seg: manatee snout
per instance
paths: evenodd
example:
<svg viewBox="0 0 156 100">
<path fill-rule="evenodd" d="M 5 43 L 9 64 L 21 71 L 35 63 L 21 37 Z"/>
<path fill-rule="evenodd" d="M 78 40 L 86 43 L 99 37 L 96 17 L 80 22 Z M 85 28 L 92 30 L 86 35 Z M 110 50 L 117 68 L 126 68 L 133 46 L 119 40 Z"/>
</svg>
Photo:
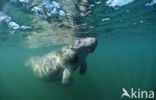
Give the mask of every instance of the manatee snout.
<svg viewBox="0 0 156 100">
<path fill-rule="evenodd" d="M 87 51 L 88 53 L 92 53 L 95 49 L 97 45 L 97 39 L 93 37 L 89 37 L 85 38 L 76 40 L 72 47 L 73 48 L 77 49 L 78 51 L 83 50 L 84 52 Z"/>
</svg>

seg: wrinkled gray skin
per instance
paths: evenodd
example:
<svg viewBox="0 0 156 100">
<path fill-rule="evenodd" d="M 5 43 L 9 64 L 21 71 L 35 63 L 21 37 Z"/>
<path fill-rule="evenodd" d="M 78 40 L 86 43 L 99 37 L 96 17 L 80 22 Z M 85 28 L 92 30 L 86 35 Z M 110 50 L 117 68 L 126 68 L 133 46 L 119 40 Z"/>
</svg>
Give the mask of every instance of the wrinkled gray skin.
<svg viewBox="0 0 156 100">
<path fill-rule="evenodd" d="M 71 85 L 72 83 L 72 75 L 73 71 L 77 69 L 80 65 L 80 69 L 79 73 L 82 74 L 84 74 L 86 71 L 87 66 L 86 62 L 86 58 L 88 54 L 93 52 L 95 49 L 97 45 L 97 41 L 96 38 L 91 38 L 87 37 L 89 38 L 83 38 L 76 40 L 74 44 L 69 46 L 66 46 L 58 50 L 54 51 L 51 52 L 47 54 L 42 57 L 37 59 L 38 58 L 32 58 L 31 61 L 32 66 L 33 70 L 38 77 L 42 79 L 49 80 L 55 80 L 62 79 L 62 84 L 67 85 Z"/>
</svg>

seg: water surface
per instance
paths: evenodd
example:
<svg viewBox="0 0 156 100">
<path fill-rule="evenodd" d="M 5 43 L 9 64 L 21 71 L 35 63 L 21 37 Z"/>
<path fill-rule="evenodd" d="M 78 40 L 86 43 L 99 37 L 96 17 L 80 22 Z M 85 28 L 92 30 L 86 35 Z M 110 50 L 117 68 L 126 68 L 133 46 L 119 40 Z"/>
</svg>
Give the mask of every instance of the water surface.
<svg viewBox="0 0 156 100">
<path fill-rule="evenodd" d="M 22 4 L 15 2 L 6 1 L 0 5 L 1 12 L 6 15 L 8 20 L 10 16 L 11 18 L 8 22 L 14 22 L 19 25 L 18 29 L 13 29 L 17 27 L 11 27 L 6 20 L 4 21 L 0 21 L 0 100 L 70 100 L 121 100 L 122 88 L 128 89 L 132 88 L 144 90 L 156 90 L 156 78 L 155 80 L 156 75 L 155 71 L 156 67 L 156 5 L 152 4 L 152 0 L 131 0 L 126 4 L 121 0 L 123 5 L 118 5 L 118 3 L 110 4 L 105 4 L 110 0 L 97 1 L 93 0 L 89 3 L 92 7 L 92 14 L 85 16 L 80 16 L 81 20 L 77 20 L 80 24 L 87 23 L 86 29 L 84 30 L 82 29 L 79 33 L 82 35 L 76 34 L 71 30 L 66 30 L 63 34 L 59 34 L 62 30 L 53 31 L 49 26 L 51 24 L 45 19 L 28 10 L 25 10 L 25 7 L 21 6 Z M 55 50 L 65 45 L 68 45 L 72 40 L 73 42 L 75 36 L 95 36 L 98 40 L 98 45 L 94 53 L 90 54 L 87 59 L 88 66 L 86 75 L 79 75 L 78 70 L 74 73 L 74 84 L 70 87 L 66 87 L 62 85 L 60 81 L 56 82 L 49 82 L 41 80 L 36 77 L 29 66 L 25 66 L 26 61 L 30 58 L 34 56 L 41 56 L 53 50 Z M 83 32 L 90 33 L 90 34 L 81 34 L 81 31 Z M 24 26 L 28 28 L 21 27 L 24 25 Z M 0 20 L 2 17 L 1 13 Z"/>
</svg>

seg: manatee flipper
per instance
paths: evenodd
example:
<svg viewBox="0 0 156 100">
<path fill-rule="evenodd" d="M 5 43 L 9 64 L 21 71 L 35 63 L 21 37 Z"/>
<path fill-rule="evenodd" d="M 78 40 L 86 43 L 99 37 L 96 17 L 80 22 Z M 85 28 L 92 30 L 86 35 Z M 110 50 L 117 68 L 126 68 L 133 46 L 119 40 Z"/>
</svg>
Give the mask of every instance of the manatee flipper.
<svg viewBox="0 0 156 100">
<path fill-rule="evenodd" d="M 85 61 L 81 64 L 79 73 L 82 75 L 83 73 L 84 75 L 87 69 L 87 63 Z"/>
<path fill-rule="evenodd" d="M 65 68 L 63 72 L 62 80 L 62 84 L 67 85 L 72 85 L 72 71 L 70 67 L 66 68 Z"/>
</svg>

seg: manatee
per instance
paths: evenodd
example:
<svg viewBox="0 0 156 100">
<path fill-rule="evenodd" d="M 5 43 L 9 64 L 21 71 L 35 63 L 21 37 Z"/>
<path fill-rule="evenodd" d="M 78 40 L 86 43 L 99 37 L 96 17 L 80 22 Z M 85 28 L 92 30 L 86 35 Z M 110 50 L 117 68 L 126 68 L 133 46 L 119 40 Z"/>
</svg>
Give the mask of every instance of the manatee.
<svg viewBox="0 0 156 100">
<path fill-rule="evenodd" d="M 47 54 L 42 57 L 39 57 L 31 58 L 29 62 L 30 63 L 33 70 L 37 77 L 38 77 L 45 80 L 51 80 L 53 81 L 62 79 L 62 84 L 67 85 L 72 85 L 72 74 L 79 66 L 80 68 L 79 73 L 82 74 L 84 74 L 86 71 L 87 67 L 86 58 L 88 54 L 93 52 L 95 49 L 97 45 L 97 41 L 96 38 L 88 37 L 86 38 L 80 38 L 76 40 L 75 41 L 74 43 L 68 46 L 65 46 L 55 51 L 53 51 Z"/>
</svg>

